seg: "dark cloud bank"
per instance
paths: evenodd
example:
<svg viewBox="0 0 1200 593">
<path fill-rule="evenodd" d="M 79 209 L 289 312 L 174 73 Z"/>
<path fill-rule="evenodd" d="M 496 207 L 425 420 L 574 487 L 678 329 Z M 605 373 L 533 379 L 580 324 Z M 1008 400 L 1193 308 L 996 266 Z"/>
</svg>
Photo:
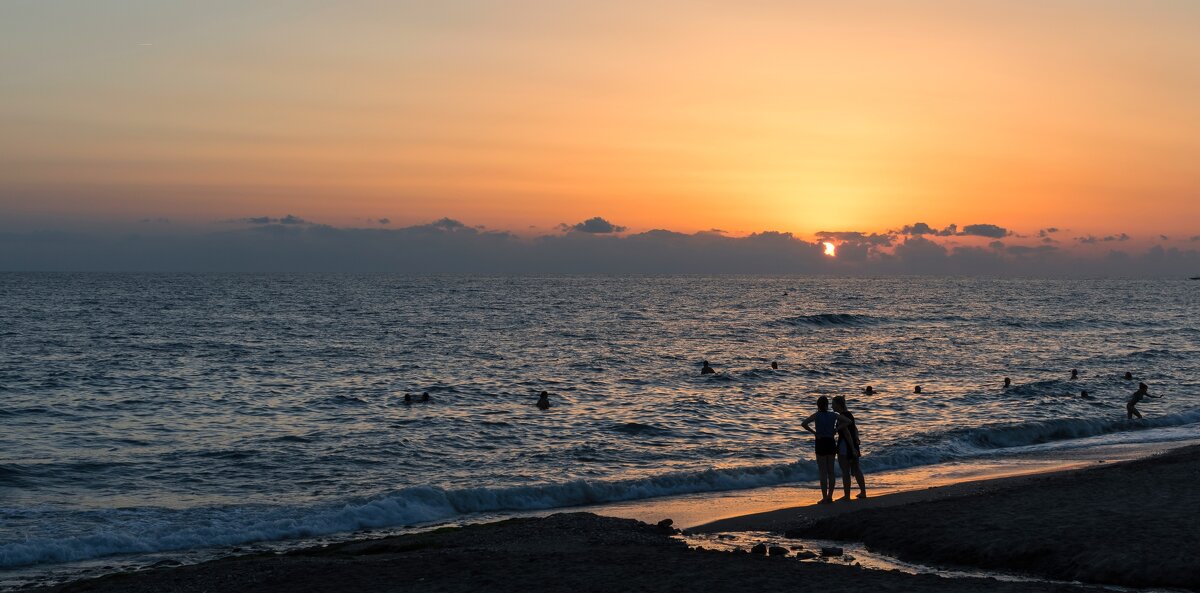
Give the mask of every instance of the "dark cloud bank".
<svg viewBox="0 0 1200 593">
<path fill-rule="evenodd" d="M 821 232 L 813 242 L 785 233 L 768 231 L 734 238 L 713 230 L 689 234 L 660 230 L 622 235 L 624 228 L 599 217 L 561 227 L 559 233 L 530 238 L 469 226 L 451 218 L 404 228 L 340 228 L 310 223 L 291 215 L 279 218 L 255 217 L 232 221 L 239 226 L 206 233 L 164 233 L 85 234 L 47 231 L 0 233 L 0 270 L 19 271 L 337 272 L 550 274 L 622 273 L 739 274 L 1113 276 L 1191 276 L 1200 274 L 1200 252 L 1194 246 L 1183 249 L 1158 245 L 1137 251 L 1124 235 L 1077 241 L 1081 249 L 1066 249 L 1034 239 L 1035 246 L 1010 243 L 1018 235 L 992 224 L 952 225 L 939 230 L 921 222 L 887 233 Z M 839 243 L 836 259 L 823 255 L 823 240 Z M 1043 239 L 1059 230 L 1051 227 L 1038 235 Z"/>
</svg>

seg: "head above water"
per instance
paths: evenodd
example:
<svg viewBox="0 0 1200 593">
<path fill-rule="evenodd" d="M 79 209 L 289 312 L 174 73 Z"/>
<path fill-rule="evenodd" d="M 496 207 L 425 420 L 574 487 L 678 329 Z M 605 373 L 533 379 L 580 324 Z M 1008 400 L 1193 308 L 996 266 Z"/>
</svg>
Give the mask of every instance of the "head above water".
<svg viewBox="0 0 1200 593">
<path fill-rule="evenodd" d="M 539 398 L 544 399 L 548 398 L 548 392 L 544 390 L 540 392 L 539 397 Z"/>
<path fill-rule="evenodd" d="M 777 361 L 772 361 L 771 364 L 771 368 L 774 369 L 778 369 L 778 365 Z"/>
<path fill-rule="evenodd" d="M 1132 380 L 1133 376 L 1131 372 L 1126 372 L 1124 375 L 1124 379 L 1127 380 Z"/>
<path fill-rule="evenodd" d="M 866 386 L 864 390 L 863 390 L 865 394 L 870 395 L 874 394 L 875 392 L 873 388 L 874 387 L 870 385 Z"/>
<path fill-rule="evenodd" d="M 820 396 L 817 400 L 817 406 L 818 410 L 823 412 L 828 410 L 829 404 L 829 399 L 825 396 Z"/>
<path fill-rule="evenodd" d="M 914 387 L 914 393 L 920 394 L 921 392 L 922 394 L 922 387 L 919 385 L 918 385 Z"/>
</svg>

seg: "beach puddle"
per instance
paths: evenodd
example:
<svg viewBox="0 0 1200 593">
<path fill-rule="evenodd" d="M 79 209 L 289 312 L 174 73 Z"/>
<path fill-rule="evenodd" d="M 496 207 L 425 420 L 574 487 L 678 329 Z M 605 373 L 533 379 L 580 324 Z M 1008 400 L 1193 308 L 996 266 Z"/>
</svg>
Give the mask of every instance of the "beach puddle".
<svg viewBox="0 0 1200 593">
<path fill-rule="evenodd" d="M 869 570 L 898 571 L 909 574 L 933 575 L 945 578 L 979 578 L 1010 582 L 1035 582 L 1090 587 L 1109 591 L 1151 593 L 1182 593 L 1182 590 L 1162 589 L 1137 589 L 1117 586 L 1046 579 L 1014 573 L 990 571 L 958 566 L 954 567 L 925 565 L 907 562 L 885 555 L 870 551 L 861 543 L 810 539 L 785 538 L 770 532 L 755 531 L 676 535 L 674 538 L 684 542 L 690 547 L 734 553 L 750 553 L 755 546 L 762 544 L 767 548 L 782 548 L 788 553 L 779 560 L 783 560 L 856 566 Z M 824 549 L 835 548 L 841 552 L 834 555 L 823 554 Z"/>
</svg>

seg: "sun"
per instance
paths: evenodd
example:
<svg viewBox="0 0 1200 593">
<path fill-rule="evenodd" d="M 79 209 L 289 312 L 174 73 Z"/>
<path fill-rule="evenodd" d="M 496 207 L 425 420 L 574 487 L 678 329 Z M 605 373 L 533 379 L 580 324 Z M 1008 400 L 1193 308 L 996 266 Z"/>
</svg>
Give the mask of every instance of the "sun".
<svg viewBox="0 0 1200 593">
<path fill-rule="evenodd" d="M 832 257 L 836 256 L 836 247 L 833 243 L 829 242 L 823 242 L 824 248 L 824 255 Z"/>
</svg>

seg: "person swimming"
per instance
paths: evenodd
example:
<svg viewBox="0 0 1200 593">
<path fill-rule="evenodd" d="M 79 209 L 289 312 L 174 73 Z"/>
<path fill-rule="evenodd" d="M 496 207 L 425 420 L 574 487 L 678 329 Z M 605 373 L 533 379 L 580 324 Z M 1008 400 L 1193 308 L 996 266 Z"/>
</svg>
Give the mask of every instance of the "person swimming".
<svg viewBox="0 0 1200 593">
<path fill-rule="evenodd" d="M 403 403 L 406 404 L 410 404 L 413 402 L 411 394 L 407 393 L 405 393 L 403 399 Z"/>
<path fill-rule="evenodd" d="M 866 395 L 874 395 L 875 391 L 872 386 L 869 385 L 864 388 L 863 393 Z"/>
<path fill-rule="evenodd" d="M 701 375 L 709 374 L 715 374 L 715 370 L 712 368 L 707 360 L 704 360 L 702 364 Z"/>
<path fill-rule="evenodd" d="M 419 400 L 421 402 L 429 402 L 430 400 L 430 396 L 428 392 L 423 392 Z"/>
<path fill-rule="evenodd" d="M 1133 380 L 1133 376 L 1131 372 L 1126 372 L 1124 375 L 1124 379 L 1128 381 L 1129 380 Z"/>
<path fill-rule="evenodd" d="M 1143 417 L 1136 408 L 1136 406 L 1144 397 L 1160 398 L 1163 396 L 1153 396 L 1148 393 L 1148 386 L 1144 383 L 1139 383 L 1138 389 L 1130 398 L 1127 403 L 1127 419 L 1132 419 L 1136 416 L 1139 420 Z"/>
<path fill-rule="evenodd" d="M 803 429 L 815 435 L 815 450 L 818 464 L 822 497 L 820 503 L 825 504 L 834 502 L 832 496 L 836 483 L 833 467 L 834 457 L 837 451 L 837 445 L 835 439 L 838 426 L 848 426 L 854 424 L 851 419 L 839 413 L 829 411 L 829 399 L 825 396 L 820 396 L 817 400 L 818 411 L 812 414 L 800 423 Z M 811 426 L 815 421 L 816 429 Z"/>
<path fill-rule="evenodd" d="M 1092 398 L 1086 390 L 1082 390 L 1080 394 L 1080 397 L 1084 399 L 1092 399 Z"/>
<path fill-rule="evenodd" d="M 844 396 L 835 396 L 832 400 L 832 410 L 850 419 L 854 424 L 838 427 L 837 440 L 837 459 L 841 468 L 844 495 L 840 500 L 850 500 L 851 476 L 855 479 L 859 488 L 859 492 L 856 498 L 863 498 L 867 497 L 864 477 L 859 464 L 861 453 L 859 434 L 855 418 L 848 410 Z"/>
<path fill-rule="evenodd" d="M 1078 373 L 1077 369 L 1072 369 L 1071 372 L 1070 380 L 1077 380 L 1078 378 Z"/>
<path fill-rule="evenodd" d="M 772 361 L 771 363 L 771 367 L 773 370 L 777 370 L 779 367 L 777 361 Z"/>
<path fill-rule="evenodd" d="M 914 389 L 914 394 L 921 394 L 922 392 L 922 388 L 920 385 L 916 385 Z"/>
<path fill-rule="evenodd" d="M 551 405 L 548 399 L 549 395 L 547 391 L 540 391 L 539 398 L 536 404 L 537 409 L 545 410 L 549 409 Z"/>
<path fill-rule="evenodd" d="M 1010 387 L 1011 385 L 1011 380 L 1008 376 L 1003 379 L 1003 387 L 1006 389 Z"/>
</svg>

